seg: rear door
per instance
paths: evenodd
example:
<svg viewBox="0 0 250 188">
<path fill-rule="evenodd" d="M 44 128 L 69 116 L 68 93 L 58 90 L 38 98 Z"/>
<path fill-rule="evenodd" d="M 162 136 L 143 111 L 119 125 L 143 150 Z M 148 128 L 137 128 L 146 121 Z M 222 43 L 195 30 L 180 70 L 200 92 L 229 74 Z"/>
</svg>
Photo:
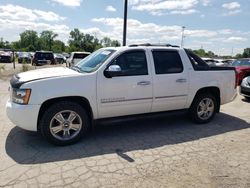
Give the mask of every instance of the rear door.
<svg viewBox="0 0 250 188">
<path fill-rule="evenodd" d="M 104 76 L 103 72 L 98 72 L 97 85 L 98 104 L 98 108 L 99 118 L 113 117 L 118 116 L 130 115 L 134 114 L 147 113 L 151 111 L 152 102 L 153 98 L 152 93 L 152 76 L 150 73 L 148 58 L 146 52 L 143 50 L 130 50 L 123 53 L 118 56 L 112 61 L 110 65 L 119 65 L 122 71 L 122 75 L 110 78 Z"/>
<path fill-rule="evenodd" d="M 153 93 L 154 99 L 153 101 L 152 112 L 164 111 L 173 110 L 183 109 L 185 107 L 188 96 L 188 82 L 189 84 L 188 76 L 188 72 L 184 66 L 180 55 L 178 50 L 152 49 L 153 73 Z"/>
</svg>

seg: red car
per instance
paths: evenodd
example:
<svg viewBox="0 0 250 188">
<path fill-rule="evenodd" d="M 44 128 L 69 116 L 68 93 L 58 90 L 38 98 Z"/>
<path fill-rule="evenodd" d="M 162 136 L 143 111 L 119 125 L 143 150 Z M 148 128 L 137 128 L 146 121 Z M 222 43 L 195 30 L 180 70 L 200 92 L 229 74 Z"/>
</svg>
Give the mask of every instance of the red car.
<svg viewBox="0 0 250 188">
<path fill-rule="evenodd" d="M 250 58 L 244 58 L 246 59 L 241 59 L 235 60 L 232 64 L 232 66 L 234 66 L 236 70 L 237 74 L 237 81 L 238 85 L 240 85 L 242 81 L 245 77 L 250 76 Z"/>
</svg>

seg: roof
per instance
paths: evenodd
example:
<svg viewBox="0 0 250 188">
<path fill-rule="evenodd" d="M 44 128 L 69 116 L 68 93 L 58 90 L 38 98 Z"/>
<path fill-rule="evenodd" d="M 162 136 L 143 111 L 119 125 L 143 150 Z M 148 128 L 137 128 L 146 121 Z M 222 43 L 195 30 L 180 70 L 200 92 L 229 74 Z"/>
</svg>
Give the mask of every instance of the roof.
<svg viewBox="0 0 250 188">
<path fill-rule="evenodd" d="M 107 47 L 102 49 L 110 49 L 122 51 L 125 50 L 133 49 L 133 50 L 138 48 L 141 49 L 147 49 L 145 48 L 154 49 L 169 49 L 180 50 L 181 48 L 179 46 L 167 44 L 151 44 L 148 43 L 144 44 L 133 44 L 128 46 L 114 47 Z"/>
<path fill-rule="evenodd" d="M 51 51 L 37 51 L 34 53 L 54 53 Z"/>
<path fill-rule="evenodd" d="M 137 47 L 141 46 L 142 47 L 167 47 L 180 48 L 180 46 L 168 44 L 155 44 L 146 43 L 142 44 L 134 44 L 127 46 L 130 47 Z"/>
<path fill-rule="evenodd" d="M 71 53 L 78 54 L 92 54 L 89 52 L 73 52 Z"/>
</svg>

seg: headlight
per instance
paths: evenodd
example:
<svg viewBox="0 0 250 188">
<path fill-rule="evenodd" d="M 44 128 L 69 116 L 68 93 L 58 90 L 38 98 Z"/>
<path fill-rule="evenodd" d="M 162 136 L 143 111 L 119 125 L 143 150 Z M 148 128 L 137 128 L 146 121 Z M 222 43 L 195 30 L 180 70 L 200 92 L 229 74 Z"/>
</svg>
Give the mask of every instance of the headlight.
<svg viewBox="0 0 250 188">
<path fill-rule="evenodd" d="M 249 86 L 248 81 L 247 83 L 247 78 L 244 78 L 242 81 L 242 86 Z"/>
<path fill-rule="evenodd" d="M 12 101 L 15 103 L 22 104 L 26 105 L 24 104 L 28 104 L 31 92 L 31 89 L 14 89 L 13 87 L 12 94 Z"/>
</svg>

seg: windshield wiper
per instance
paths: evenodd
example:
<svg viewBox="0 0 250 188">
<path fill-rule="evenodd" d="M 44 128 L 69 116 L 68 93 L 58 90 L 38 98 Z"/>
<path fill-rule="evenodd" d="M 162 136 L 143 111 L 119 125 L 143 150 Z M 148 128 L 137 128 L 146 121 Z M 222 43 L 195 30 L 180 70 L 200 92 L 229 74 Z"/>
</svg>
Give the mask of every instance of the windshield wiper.
<svg viewBox="0 0 250 188">
<path fill-rule="evenodd" d="M 80 67 L 76 66 L 72 66 L 71 69 L 76 71 L 80 73 L 83 72 Z"/>
</svg>

